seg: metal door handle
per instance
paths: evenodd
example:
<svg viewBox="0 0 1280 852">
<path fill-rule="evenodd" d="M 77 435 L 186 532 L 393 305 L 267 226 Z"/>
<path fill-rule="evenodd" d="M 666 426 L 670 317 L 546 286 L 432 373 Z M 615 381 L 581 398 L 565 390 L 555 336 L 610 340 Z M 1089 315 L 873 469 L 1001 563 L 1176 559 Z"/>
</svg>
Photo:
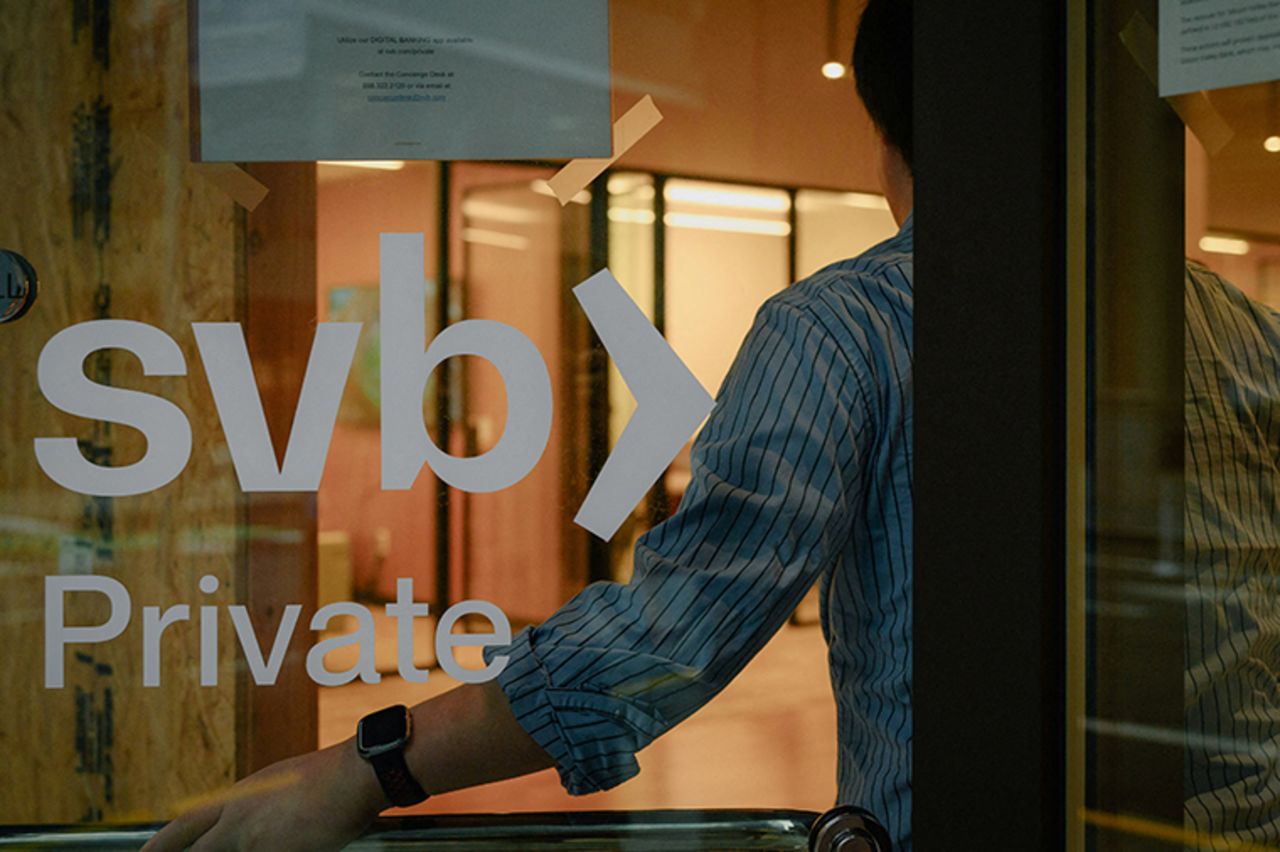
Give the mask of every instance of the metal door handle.
<svg viewBox="0 0 1280 852">
<path fill-rule="evenodd" d="M 826 812 L 813 823 L 809 839 L 809 852 L 891 852 L 892 846 L 888 833 L 869 811 L 851 806 L 841 806 Z"/>
</svg>

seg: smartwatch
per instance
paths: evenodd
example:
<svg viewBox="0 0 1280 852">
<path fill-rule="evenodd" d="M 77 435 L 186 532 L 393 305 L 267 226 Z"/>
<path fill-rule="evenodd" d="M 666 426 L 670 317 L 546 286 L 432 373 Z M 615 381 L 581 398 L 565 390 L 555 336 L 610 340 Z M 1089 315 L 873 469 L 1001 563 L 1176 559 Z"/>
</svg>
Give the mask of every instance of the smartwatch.
<svg viewBox="0 0 1280 852">
<path fill-rule="evenodd" d="M 398 808 L 416 804 L 426 799 L 428 795 L 412 775 L 405 759 L 404 750 L 411 736 L 412 724 L 409 709 L 404 705 L 394 705 L 367 715 L 359 721 L 356 738 L 356 745 L 359 755 L 370 763 L 387 798 Z"/>
</svg>

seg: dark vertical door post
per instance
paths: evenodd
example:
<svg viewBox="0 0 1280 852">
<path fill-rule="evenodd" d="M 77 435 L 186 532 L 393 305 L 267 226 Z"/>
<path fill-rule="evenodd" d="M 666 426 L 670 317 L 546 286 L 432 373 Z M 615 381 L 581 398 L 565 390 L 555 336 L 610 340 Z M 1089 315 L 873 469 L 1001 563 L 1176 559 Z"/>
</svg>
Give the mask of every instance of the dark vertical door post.
<svg viewBox="0 0 1280 852">
<path fill-rule="evenodd" d="M 1061 849 L 1064 821 L 1065 265 L 1065 0 L 985 0 L 981 4 L 923 0 L 915 4 L 915 325 L 914 835 L 916 849 Z"/>
</svg>

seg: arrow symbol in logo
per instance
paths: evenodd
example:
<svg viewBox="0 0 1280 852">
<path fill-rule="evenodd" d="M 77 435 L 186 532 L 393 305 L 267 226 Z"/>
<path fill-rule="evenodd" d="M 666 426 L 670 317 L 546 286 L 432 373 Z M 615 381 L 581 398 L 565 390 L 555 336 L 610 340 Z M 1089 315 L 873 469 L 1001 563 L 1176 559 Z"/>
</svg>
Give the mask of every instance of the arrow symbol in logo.
<svg viewBox="0 0 1280 852">
<path fill-rule="evenodd" d="M 575 287 L 574 294 L 636 401 L 637 407 L 574 519 L 575 523 L 602 539 L 609 540 L 714 407 L 715 402 L 607 268 Z"/>
</svg>

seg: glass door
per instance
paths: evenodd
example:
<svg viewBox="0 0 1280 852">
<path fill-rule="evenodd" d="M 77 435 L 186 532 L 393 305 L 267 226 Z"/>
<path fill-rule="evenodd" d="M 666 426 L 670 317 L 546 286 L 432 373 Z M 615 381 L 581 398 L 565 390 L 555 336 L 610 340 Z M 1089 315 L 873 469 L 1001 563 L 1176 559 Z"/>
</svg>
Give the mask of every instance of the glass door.
<svg viewBox="0 0 1280 852">
<path fill-rule="evenodd" d="M 1280 429 L 1275 415 L 1280 398 L 1280 319 L 1270 281 L 1275 252 L 1280 178 L 1274 82 L 1219 88 L 1161 99 L 1157 91 L 1158 29 L 1175 28 L 1185 36 L 1207 14 L 1223 32 L 1238 26 L 1245 37 L 1262 24 L 1224 7 L 1213 13 L 1184 4 L 1118 2 L 1092 5 L 1088 22 L 1086 278 L 1084 560 L 1070 611 L 1078 618 L 1083 698 L 1071 723 L 1081 774 L 1072 847 L 1103 850 L 1273 848 L 1280 844 L 1280 661 L 1276 615 L 1280 540 Z"/>
<path fill-rule="evenodd" d="M 374 711 L 436 707 L 442 695 L 503 688 L 483 653 L 552 618 L 624 628 L 591 667 L 551 660 L 546 690 L 565 717 L 554 729 L 617 767 L 581 775 L 545 771 L 426 799 L 376 825 L 367 842 L 579 842 L 801 848 L 809 831 L 878 841 L 874 815 L 817 816 L 836 802 L 888 812 L 889 799 L 867 801 L 844 753 L 856 735 L 840 728 L 825 629 L 787 615 L 804 590 L 773 583 L 771 558 L 792 560 L 786 514 L 734 532 L 776 538 L 749 574 L 730 573 L 706 587 L 751 589 L 718 599 L 682 582 L 682 571 L 632 612 L 622 607 L 636 537 L 672 516 L 715 473 L 698 467 L 696 423 L 660 436 L 674 406 L 655 399 L 610 502 L 618 534 L 590 534 L 575 519 L 636 408 L 609 352 L 644 350 L 657 375 L 718 388 L 762 305 L 797 280 L 898 233 L 876 173 L 876 143 L 846 67 L 859 10 L 841 3 L 492 2 L 389 0 L 45 0 L 5 3 L 0 18 L 0 363 L 0 747 L 6 779 L 0 802 L 0 846 L 136 848 L 168 820 L 296 790 L 382 789 L 376 757 L 355 734 Z M 523 377 L 542 361 L 551 423 L 545 448 L 530 440 L 509 483 L 446 476 L 498 452 L 518 393 L 476 328 L 522 341 L 512 365 Z M 601 171 L 614 122 L 651 97 L 663 120 Z M 639 311 L 617 299 L 591 317 L 572 289 L 609 265 Z M 754 490 L 790 496 L 793 470 L 752 454 Z M 297 767 L 336 753 L 354 759 L 330 786 Z M 566 169 L 597 174 L 562 203 L 548 181 Z M 673 641 L 674 669 L 634 638 Z M 908 757 L 896 745 L 891 759 L 898 796 Z M 400 729 L 404 740 L 443 728 L 418 720 Z M 743 542 L 726 540 L 721 563 L 735 569 Z M 570 601 L 593 583 L 607 584 L 604 600 Z M 643 777 L 618 789 L 642 748 Z M 690 390 L 684 420 L 711 403 Z M 895 800 L 898 835 L 909 836 L 906 806 Z M 519 730 L 530 736 L 550 728 L 526 714 Z M 672 459 L 648 497 L 630 501 Z M 515 708 L 495 690 L 487 708 Z"/>
</svg>

